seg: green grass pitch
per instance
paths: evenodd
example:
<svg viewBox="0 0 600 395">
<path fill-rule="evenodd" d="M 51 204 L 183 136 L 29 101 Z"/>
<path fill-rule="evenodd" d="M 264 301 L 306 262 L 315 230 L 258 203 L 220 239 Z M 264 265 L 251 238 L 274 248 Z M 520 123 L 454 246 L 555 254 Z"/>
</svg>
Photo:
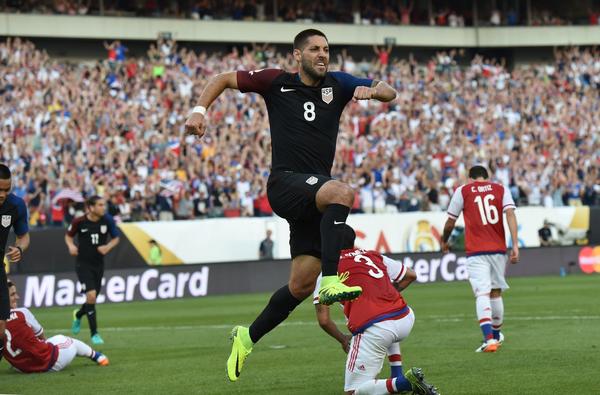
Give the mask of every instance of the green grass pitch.
<svg viewBox="0 0 600 395">
<path fill-rule="evenodd" d="M 328 337 L 317 325 L 313 307 L 308 300 L 297 308 L 287 321 L 256 345 L 238 382 L 228 383 L 225 373 L 225 362 L 230 350 L 228 332 L 234 323 L 248 324 L 260 311 L 270 296 L 266 293 L 166 301 L 101 305 L 98 309 L 99 329 L 107 344 L 100 349 L 111 359 L 110 367 L 97 367 L 87 359 L 77 358 L 64 372 L 26 375 L 11 371 L 5 361 L 0 362 L 0 393 L 39 394 L 280 394 L 342 394 L 345 355 L 337 343 Z M 428 380 L 439 388 L 442 394 L 600 394 L 600 276 L 573 276 L 563 277 L 516 278 L 509 280 L 512 287 L 505 295 L 505 346 L 496 354 L 474 354 L 481 337 L 475 316 L 474 301 L 468 283 L 415 284 L 405 291 L 405 297 L 415 312 L 417 321 L 409 338 L 401 344 L 405 367 L 422 366 Z M 34 309 L 35 315 L 45 328 L 48 336 L 60 333 L 69 335 L 71 308 Z M 89 342 L 87 324 L 84 319 L 79 339 Z M 335 307 L 336 321 L 342 322 L 341 312 Z M 389 369 L 385 364 L 381 377 L 387 376 Z"/>
</svg>

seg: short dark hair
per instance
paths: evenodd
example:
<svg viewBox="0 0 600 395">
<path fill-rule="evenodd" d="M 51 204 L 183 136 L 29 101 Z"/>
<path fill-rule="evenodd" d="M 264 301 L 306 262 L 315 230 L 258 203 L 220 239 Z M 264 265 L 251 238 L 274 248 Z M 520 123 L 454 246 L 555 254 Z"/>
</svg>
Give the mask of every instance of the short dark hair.
<svg viewBox="0 0 600 395">
<path fill-rule="evenodd" d="M 93 195 L 86 200 L 86 206 L 90 207 L 91 206 L 95 206 L 98 201 L 102 199 L 103 198 L 97 195 Z"/>
<path fill-rule="evenodd" d="M 352 227 L 346 224 L 345 226 L 344 224 L 342 243 L 342 249 L 350 249 L 354 248 L 356 236 L 356 234 Z"/>
<path fill-rule="evenodd" d="M 9 168 L 9 167 L 4 164 L 0 164 L 0 179 L 5 179 L 3 180 L 9 179 L 12 177 L 11 172 Z"/>
<path fill-rule="evenodd" d="M 485 167 L 478 165 L 477 166 L 473 166 L 469 171 L 469 177 L 472 179 L 482 178 L 487 179 L 489 178 L 488 172 Z"/>
<path fill-rule="evenodd" d="M 328 41 L 326 35 L 322 32 L 316 29 L 306 29 L 297 34 L 294 39 L 293 48 L 302 50 L 306 43 L 309 38 L 313 36 L 319 36 L 323 37 Z"/>
</svg>

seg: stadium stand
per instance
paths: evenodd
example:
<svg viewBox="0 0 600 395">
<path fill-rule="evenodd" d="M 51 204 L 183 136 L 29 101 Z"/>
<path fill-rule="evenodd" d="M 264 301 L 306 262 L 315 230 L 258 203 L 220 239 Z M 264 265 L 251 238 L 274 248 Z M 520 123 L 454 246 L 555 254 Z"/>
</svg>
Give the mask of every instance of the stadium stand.
<svg viewBox="0 0 600 395">
<path fill-rule="evenodd" d="M 212 20 L 226 20 L 345 23 L 385 25 L 421 25 L 457 27 L 478 25 L 505 26 L 527 25 L 534 26 L 553 26 L 579 24 L 599 25 L 600 7 L 597 1 L 582 1 L 575 4 L 568 4 L 558 1 L 536 0 L 518 2 L 506 0 L 487 2 L 464 1 L 444 2 L 429 2 L 410 0 L 399 1 L 385 0 L 361 0 L 350 2 L 338 0 L 324 0 L 317 2 L 301 0 L 267 0 L 197 0 L 177 1 L 155 0 L 142 1 L 112 0 L 9 0 L 0 5 L 0 11 L 12 13 L 24 13 L 74 15 L 99 15 L 132 17 L 136 16 Z"/>
<path fill-rule="evenodd" d="M 126 47 L 118 41 L 106 44 L 107 58 L 94 64 L 56 61 L 28 41 L 16 38 L 0 43 L 1 114 L 2 118 L 0 161 L 7 162 L 24 177 L 17 178 L 14 192 L 28 201 L 32 225 L 63 225 L 77 212 L 79 196 L 98 194 L 109 199 L 111 212 L 121 221 L 198 218 L 220 216 L 249 216 L 272 215 L 264 190 L 270 163 L 270 145 L 268 121 L 263 102 L 256 96 L 229 92 L 210 108 L 211 128 L 203 141 L 183 136 L 183 122 L 208 77 L 225 70 L 276 67 L 293 70 L 292 58 L 266 45 L 238 52 L 235 48 L 229 53 L 197 53 L 177 45 L 176 41 L 159 39 L 142 58 L 129 57 Z M 468 60 L 463 51 L 445 51 L 420 64 L 414 59 L 393 59 L 385 65 L 377 58 L 355 60 L 345 51 L 332 59 L 333 68 L 390 82 L 401 95 L 392 105 L 351 103 L 342 117 L 334 175 L 358 189 L 354 212 L 380 212 L 444 210 L 454 188 L 466 179 L 465 169 L 477 162 L 489 166 L 497 180 L 508 186 L 519 205 L 598 205 L 600 132 L 600 50 L 574 47 L 556 50 L 554 63 L 523 65 L 508 71 L 503 62 L 478 56 Z"/>
</svg>

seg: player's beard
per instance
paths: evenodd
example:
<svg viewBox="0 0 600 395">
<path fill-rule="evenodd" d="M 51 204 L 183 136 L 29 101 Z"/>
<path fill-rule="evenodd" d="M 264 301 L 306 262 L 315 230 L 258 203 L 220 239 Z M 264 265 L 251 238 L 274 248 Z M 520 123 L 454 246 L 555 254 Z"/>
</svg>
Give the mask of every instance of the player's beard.
<svg viewBox="0 0 600 395">
<path fill-rule="evenodd" d="M 301 62 L 301 66 L 304 72 L 310 77 L 314 80 L 320 80 L 324 78 L 327 72 L 328 67 L 326 63 L 325 70 L 323 73 L 320 73 L 314 68 L 313 63 L 310 59 L 302 58 Z"/>
</svg>

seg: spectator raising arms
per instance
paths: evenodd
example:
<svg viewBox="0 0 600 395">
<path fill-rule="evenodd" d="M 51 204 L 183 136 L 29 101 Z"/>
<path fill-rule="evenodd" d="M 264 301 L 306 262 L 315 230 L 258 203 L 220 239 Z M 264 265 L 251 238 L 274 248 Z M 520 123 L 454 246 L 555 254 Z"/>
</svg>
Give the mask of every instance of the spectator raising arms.
<svg viewBox="0 0 600 395">
<path fill-rule="evenodd" d="M 110 55 L 94 65 L 58 61 L 26 40 L 9 38 L 0 43 L 0 161 L 11 167 L 15 192 L 27 202 L 31 225 L 61 225 L 81 209 L 74 199 L 54 199 L 61 190 L 84 196 L 100 195 L 107 200 L 111 214 L 122 221 L 212 217 L 222 215 L 264 216 L 273 214 L 266 195 L 266 179 L 270 166 L 269 125 L 264 104 L 254 95 L 238 95 L 227 91 L 211 108 L 211 126 L 204 139 L 182 138 L 185 119 L 209 77 L 224 70 L 270 68 L 292 69 L 291 59 L 264 45 L 223 53 L 195 53 L 166 38 L 150 46 L 147 56 L 133 57 L 120 42 L 106 43 Z M 479 162 L 491 170 L 490 178 L 508 187 L 517 204 L 553 207 L 571 204 L 598 205 L 600 152 L 600 49 L 570 48 L 556 50 L 554 62 L 519 66 L 509 71 L 502 60 L 474 56 L 469 63 L 463 51 L 443 51 L 420 63 L 412 55 L 407 59 L 394 59 L 391 54 L 360 60 L 345 50 L 339 61 L 356 75 L 386 81 L 400 93 L 393 103 L 350 104 L 342 115 L 332 176 L 354 187 L 359 198 L 353 212 L 389 212 L 423 210 L 445 210 L 455 188 L 466 181 L 466 169 Z"/>
</svg>

